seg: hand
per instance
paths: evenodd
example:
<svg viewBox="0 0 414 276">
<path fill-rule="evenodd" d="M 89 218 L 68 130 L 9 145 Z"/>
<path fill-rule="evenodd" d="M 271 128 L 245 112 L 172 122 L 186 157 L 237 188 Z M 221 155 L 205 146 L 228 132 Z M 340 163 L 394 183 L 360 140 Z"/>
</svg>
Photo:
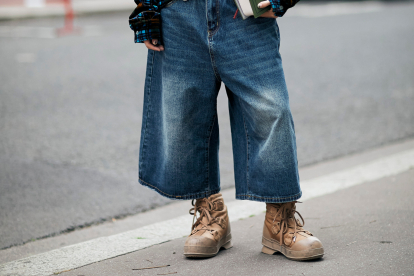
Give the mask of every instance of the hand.
<svg viewBox="0 0 414 276">
<path fill-rule="evenodd" d="M 270 10 L 262 14 L 260 17 L 276 18 L 278 17 L 274 15 L 273 9 Z M 264 8 L 270 5 L 271 4 L 270 1 L 263 1 L 258 4 L 259 9 L 260 8 Z"/>
<path fill-rule="evenodd" d="M 145 40 L 144 43 L 147 48 L 155 51 L 164 51 L 164 46 L 162 45 L 154 46 L 157 45 L 158 41 L 157 39 L 152 39 L 152 44 L 149 40 Z"/>
</svg>

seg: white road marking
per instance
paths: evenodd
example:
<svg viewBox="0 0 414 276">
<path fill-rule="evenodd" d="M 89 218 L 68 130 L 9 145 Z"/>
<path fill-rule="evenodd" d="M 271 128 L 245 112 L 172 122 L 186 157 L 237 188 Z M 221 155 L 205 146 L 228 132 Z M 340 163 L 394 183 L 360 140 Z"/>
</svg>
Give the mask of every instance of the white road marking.
<svg viewBox="0 0 414 276">
<path fill-rule="evenodd" d="M 0 37 L 19 38 L 55 38 L 56 36 L 56 30 L 55 28 L 47 27 L 41 27 L 19 26 L 0 26 Z"/>
<path fill-rule="evenodd" d="M 20 63 L 34 63 L 36 59 L 36 55 L 33 53 L 20 53 L 16 55 L 16 61 Z"/>
<path fill-rule="evenodd" d="M 0 37 L 9 38 L 31 38 L 50 39 L 54 39 L 59 37 L 57 33 L 59 28 L 47 27 L 41 27 L 19 26 L 0 26 Z M 90 26 L 74 27 L 80 29 L 80 33 L 75 33 L 72 35 L 79 36 L 87 37 L 96 36 L 101 36 L 105 33 L 101 26 L 93 25 L 88 25 Z"/>
<path fill-rule="evenodd" d="M 76 268 L 138 250 L 188 235 L 192 220 L 191 215 L 185 215 L 170 220 L 164 221 L 119 234 L 95 239 L 15 261 L 0 265 L 0 275 L 48 275 Z M 401 173 L 410 169 L 414 169 L 414 149 L 383 158 L 345 170 L 302 182 L 301 186 L 303 191 L 302 201 L 332 193 L 347 188 Z M 265 209 L 265 205 L 259 202 L 247 201 L 234 201 L 227 204 L 231 221 L 235 221 L 253 215 L 261 214 Z"/>
<path fill-rule="evenodd" d="M 25 0 L 24 2 L 27 7 L 37 8 L 46 6 L 45 5 L 45 0 Z"/>
<path fill-rule="evenodd" d="M 347 188 L 357 185 L 377 180 L 386 177 L 399 174 L 414 168 L 414 150 L 404 152 L 383 158 L 352 168 L 309 180 L 301 183 L 301 185 L 303 192 L 303 196 L 300 200 L 306 200 L 323 195 L 329 194 Z"/>
<path fill-rule="evenodd" d="M 82 32 L 82 36 L 88 37 L 91 36 L 102 36 L 104 33 L 103 27 L 95 25 L 91 25 L 89 26 L 85 26 L 81 28 Z"/>
<path fill-rule="evenodd" d="M 286 16 L 293 16 L 308 17 L 312 18 L 317 17 L 322 17 L 344 15 L 378 12 L 385 9 L 385 5 L 379 2 L 371 1 L 364 1 L 366 2 L 338 3 L 332 3 L 320 5 L 303 5 L 299 4 L 294 8 L 287 11 Z"/>
</svg>

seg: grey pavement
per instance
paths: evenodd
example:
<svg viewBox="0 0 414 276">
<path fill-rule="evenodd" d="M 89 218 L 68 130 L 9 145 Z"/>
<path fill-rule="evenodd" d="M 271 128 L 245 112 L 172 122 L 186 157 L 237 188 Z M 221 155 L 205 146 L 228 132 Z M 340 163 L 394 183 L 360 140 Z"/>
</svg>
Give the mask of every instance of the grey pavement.
<svg viewBox="0 0 414 276">
<path fill-rule="evenodd" d="M 101 32 L 92 36 L 72 36 L 49 39 L 34 37 L 12 37 L 0 36 L 0 117 L 0 249 L 11 246 L 136 213 L 163 205 L 170 201 L 137 184 L 137 163 L 146 55 L 145 46 L 133 44 L 133 35 L 127 24 L 128 12 L 80 17 L 75 21 L 78 27 L 96 26 Z M 378 12 L 310 18 L 290 15 L 278 20 L 282 38 L 281 49 L 297 135 L 300 167 L 409 138 L 414 136 L 414 37 L 414 4 L 393 4 Z M 221 131 L 221 165 L 222 188 L 233 187 L 232 155 L 226 97 L 222 90 L 217 101 Z M 34 28 L 60 28 L 64 22 L 59 17 L 33 20 L 0 21 L 1 28 L 29 27 Z"/>
<path fill-rule="evenodd" d="M 32 256 L 38 256 L 43 253 L 84 242 L 93 240 L 99 238 L 117 235 L 133 230 L 140 229 L 149 225 L 162 222 L 179 217 L 187 213 L 190 205 L 190 201 L 175 201 L 170 204 L 145 212 L 140 213 L 117 220 L 108 221 L 98 225 L 94 225 L 56 236 L 38 240 L 19 246 L 12 247 L 4 250 L 0 250 L 0 264 L 23 259 Z M 360 153 L 354 154 L 305 167 L 300 169 L 300 176 L 302 184 L 302 188 L 305 189 L 304 196 L 306 198 L 306 189 L 309 181 L 334 173 L 346 170 L 350 175 L 349 170 L 358 166 L 363 166 L 390 156 L 393 156 L 408 152 L 414 149 L 414 139 L 377 148 Z M 227 204 L 235 204 L 235 190 L 233 188 L 222 191 L 223 196 Z M 244 205 L 250 202 L 239 202 Z M 110 246 L 107 250 L 111 250 Z M 247 214 L 246 217 L 252 214 Z M 133 252 L 128 250 L 127 252 Z"/>
<path fill-rule="evenodd" d="M 271 256 L 261 253 L 261 237 L 264 218 L 264 214 L 232 223 L 233 248 L 221 251 L 216 257 L 208 259 L 186 259 L 183 254 L 184 238 L 158 245 L 122 256 L 103 261 L 60 274 L 65 276 L 94 275 L 248 275 L 414 275 L 414 254 L 413 247 L 414 205 L 412 201 L 414 194 L 414 169 L 401 174 L 351 188 L 310 200 L 298 205 L 298 210 L 305 219 L 305 229 L 310 231 L 324 243 L 325 255 L 322 260 L 299 262 L 291 261 L 278 253 Z M 158 266 L 168 266 L 137 271 L 132 269 L 148 268 Z"/>
</svg>

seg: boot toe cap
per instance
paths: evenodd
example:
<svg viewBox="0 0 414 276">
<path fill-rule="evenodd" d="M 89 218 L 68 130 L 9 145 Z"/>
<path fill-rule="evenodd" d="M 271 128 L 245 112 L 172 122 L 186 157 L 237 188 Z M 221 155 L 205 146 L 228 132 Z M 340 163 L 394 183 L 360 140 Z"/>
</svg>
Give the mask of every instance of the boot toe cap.
<svg viewBox="0 0 414 276">
<path fill-rule="evenodd" d="M 184 246 L 184 254 L 187 255 L 191 255 L 198 254 L 203 255 L 216 254 L 218 250 L 217 246 L 218 244 L 215 240 L 200 236 L 195 236 L 197 237 L 191 237 L 187 238 L 187 239 Z"/>
<path fill-rule="evenodd" d="M 319 258 L 323 257 L 324 253 L 324 249 L 322 244 L 320 240 L 318 238 L 314 237 L 308 237 L 308 238 L 298 241 L 291 247 L 291 257 L 295 259 L 302 260 L 306 260 Z"/>
<path fill-rule="evenodd" d="M 294 246 L 295 248 L 308 249 L 316 249 L 323 248 L 323 246 L 321 242 L 318 238 L 312 236 L 307 238 L 296 242 Z"/>
</svg>

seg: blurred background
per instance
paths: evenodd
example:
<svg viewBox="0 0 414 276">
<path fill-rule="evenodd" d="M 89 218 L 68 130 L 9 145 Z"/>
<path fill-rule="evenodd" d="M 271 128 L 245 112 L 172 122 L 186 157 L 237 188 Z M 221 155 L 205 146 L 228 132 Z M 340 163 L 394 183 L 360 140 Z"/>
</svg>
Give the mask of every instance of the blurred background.
<svg viewBox="0 0 414 276">
<path fill-rule="evenodd" d="M 141 212 L 171 202 L 137 183 L 138 153 L 142 113 L 142 106 L 147 50 L 142 44 L 133 44 L 133 34 L 128 25 L 128 17 L 136 5 L 132 0 L 75 0 L 71 3 L 60 0 L 0 0 L 0 249 L 6 248 Z M 281 50 L 295 124 L 300 167 L 358 152 L 414 137 L 414 1 L 307 1 L 303 0 L 278 21 L 281 32 Z M 220 133 L 221 185 L 223 189 L 234 186 L 232 153 L 226 93 L 223 85 L 218 98 Z M 72 23 L 71 8 L 75 16 Z"/>
</svg>

